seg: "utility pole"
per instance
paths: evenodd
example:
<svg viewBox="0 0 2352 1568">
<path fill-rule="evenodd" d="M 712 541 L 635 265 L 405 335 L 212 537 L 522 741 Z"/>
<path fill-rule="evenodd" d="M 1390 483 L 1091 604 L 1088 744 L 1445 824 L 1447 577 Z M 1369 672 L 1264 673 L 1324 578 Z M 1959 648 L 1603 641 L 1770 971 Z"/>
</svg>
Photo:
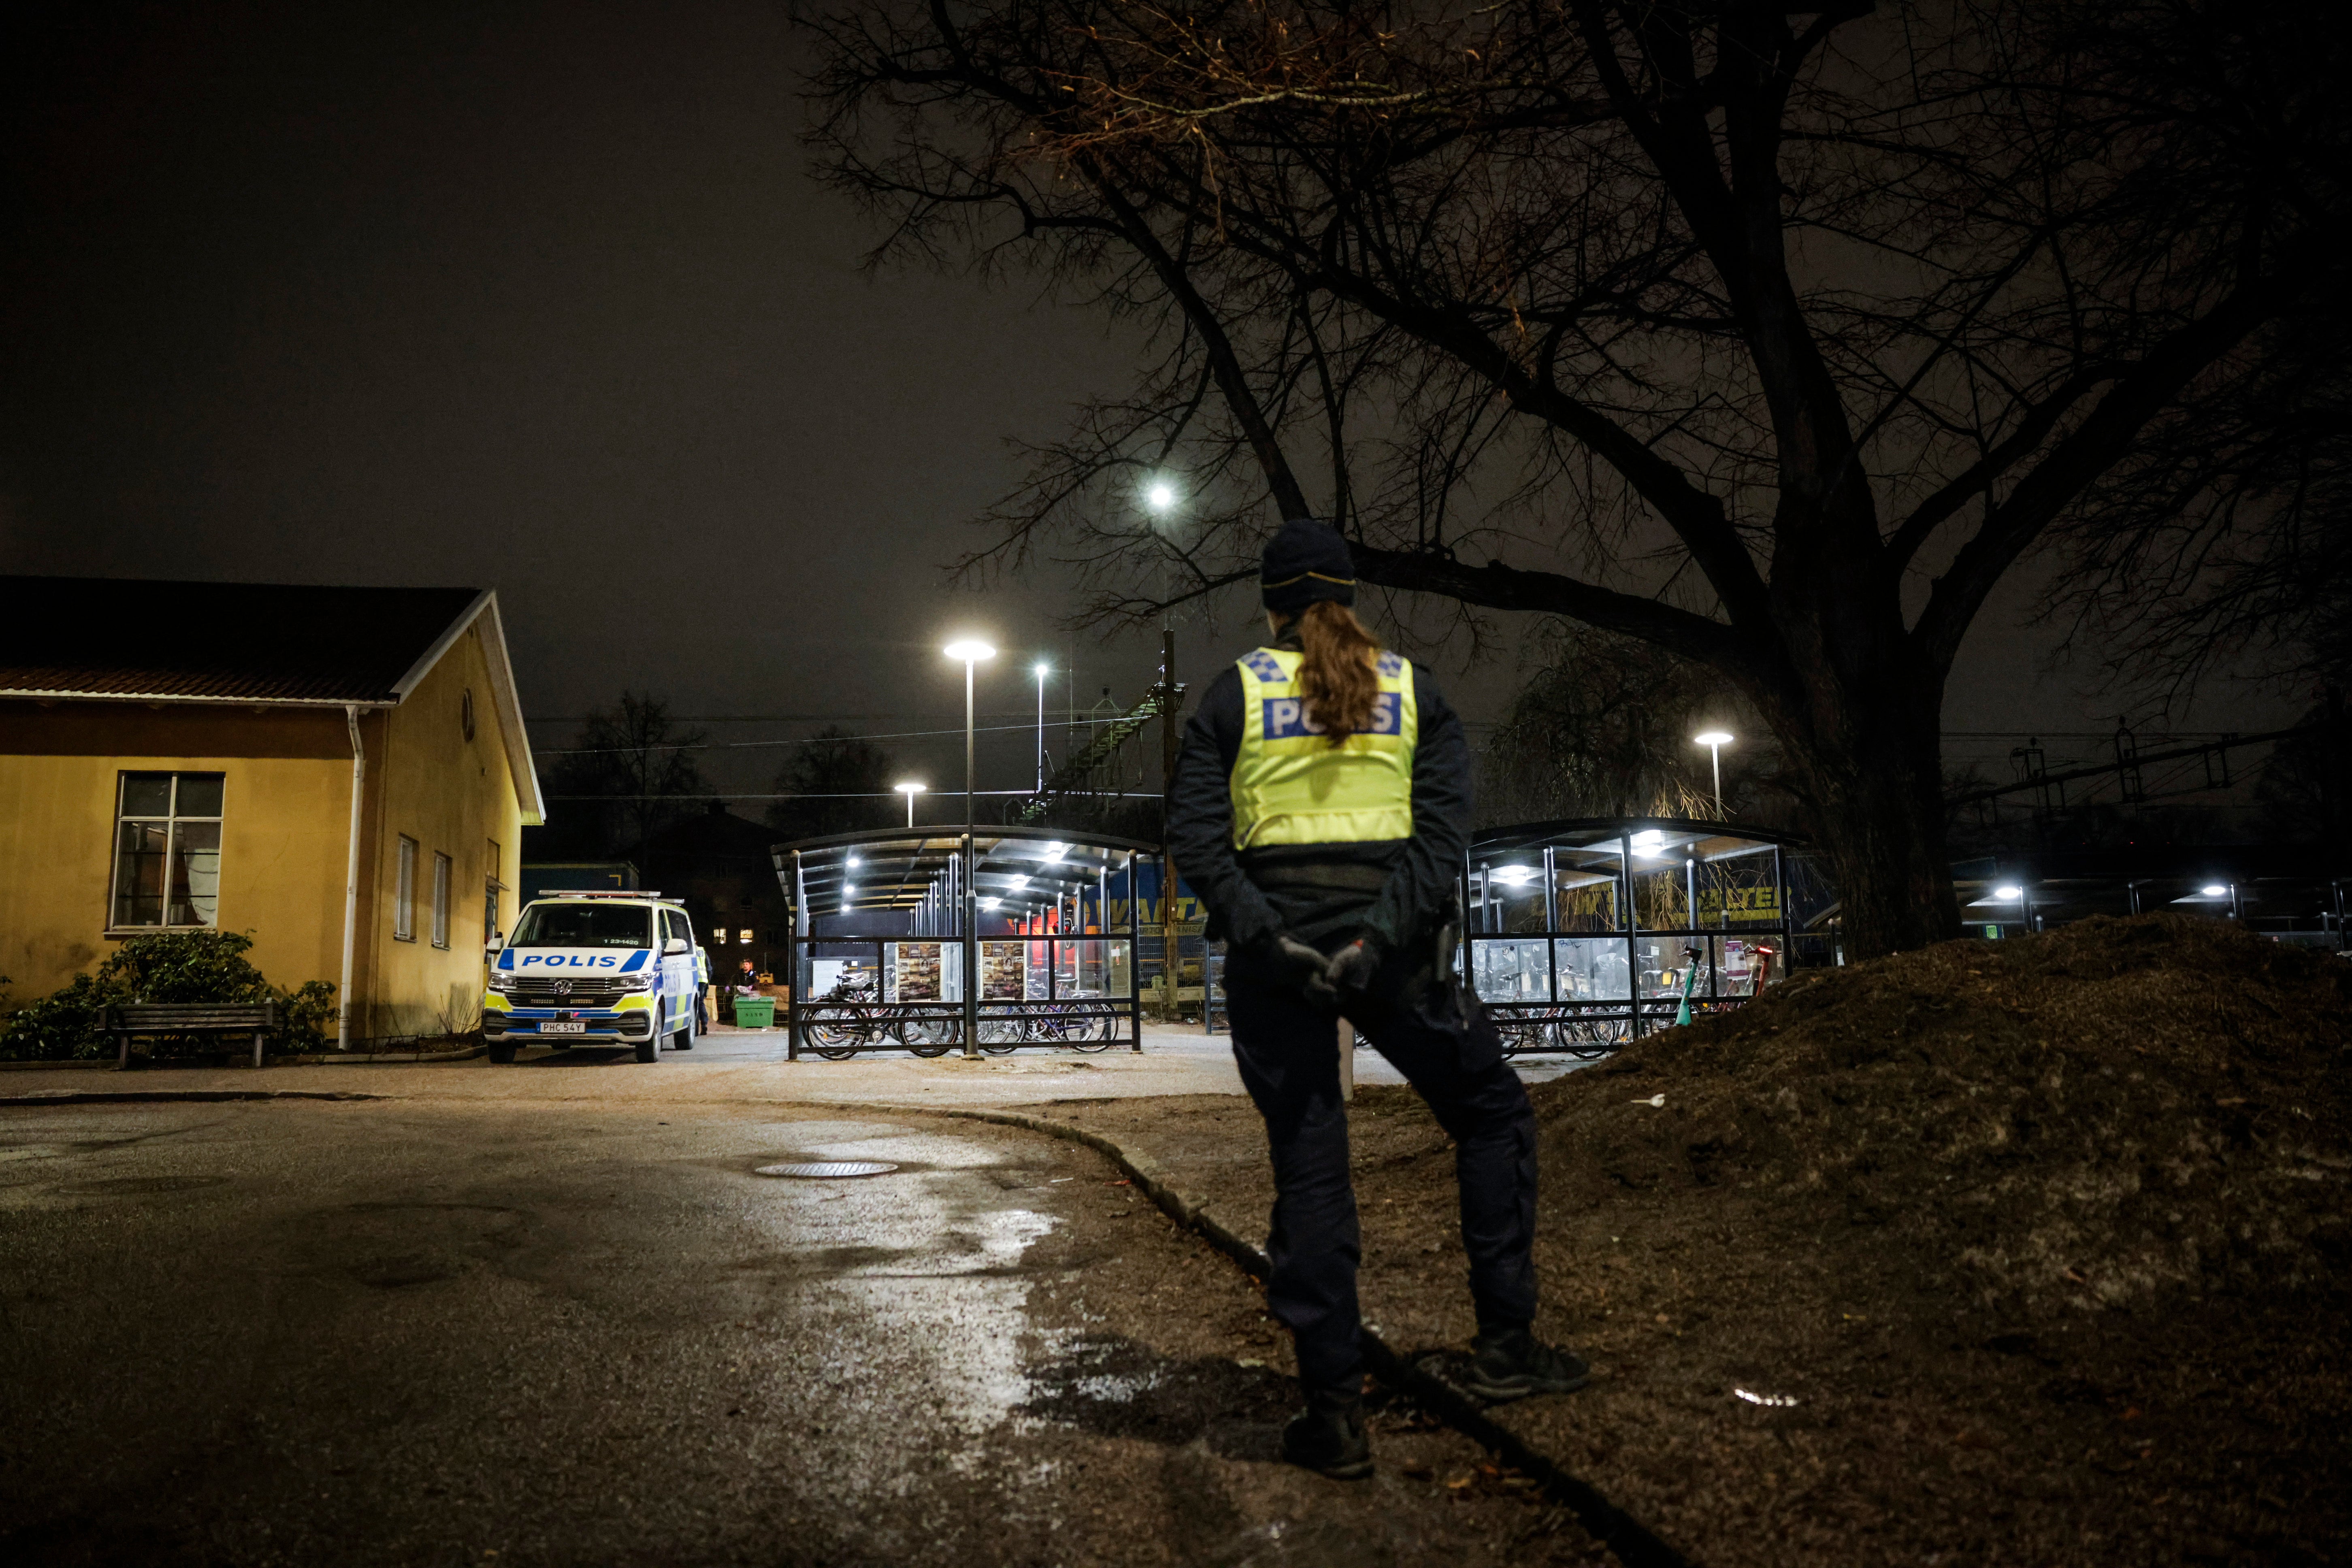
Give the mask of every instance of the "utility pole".
<svg viewBox="0 0 2352 1568">
<path fill-rule="evenodd" d="M 1174 1014 L 1181 978 L 1177 911 L 1178 872 L 1172 856 L 1168 827 L 1168 808 L 1176 770 L 1179 722 L 1175 666 L 1175 640 L 1172 627 L 1164 627 L 1160 685 L 1166 697 L 1161 705 L 1163 765 L 1161 854 L 1162 887 L 1163 975 L 1169 1009 Z M 1206 1005 L 1207 968 L 1204 956 L 1204 1009 Z"/>
</svg>

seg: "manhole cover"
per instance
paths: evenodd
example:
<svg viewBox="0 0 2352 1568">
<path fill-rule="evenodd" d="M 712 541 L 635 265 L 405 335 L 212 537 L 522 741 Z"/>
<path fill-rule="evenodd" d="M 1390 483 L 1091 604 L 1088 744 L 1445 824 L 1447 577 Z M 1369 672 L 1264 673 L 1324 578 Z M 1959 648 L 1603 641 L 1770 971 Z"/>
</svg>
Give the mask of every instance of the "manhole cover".
<svg viewBox="0 0 2352 1568">
<path fill-rule="evenodd" d="M 812 1179 L 833 1179 L 872 1176 L 890 1173 L 899 1168 L 895 1163 L 874 1161 L 838 1161 L 776 1164 L 758 1168 L 756 1173 L 765 1176 Z"/>
</svg>

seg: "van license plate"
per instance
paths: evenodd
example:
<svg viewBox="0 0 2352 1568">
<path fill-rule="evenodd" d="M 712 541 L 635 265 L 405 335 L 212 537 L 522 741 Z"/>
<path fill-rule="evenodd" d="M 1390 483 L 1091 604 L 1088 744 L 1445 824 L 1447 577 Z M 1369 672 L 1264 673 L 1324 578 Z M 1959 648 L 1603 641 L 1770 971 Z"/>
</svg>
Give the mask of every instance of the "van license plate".
<svg viewBox="0 0 2352 1568">
<path fill-rule="evenodd" d="M 539 1026 L 539 1034 L 584 1035 L 587 1027 L 585 1021 L 545 1021 Z"/>
</svg>

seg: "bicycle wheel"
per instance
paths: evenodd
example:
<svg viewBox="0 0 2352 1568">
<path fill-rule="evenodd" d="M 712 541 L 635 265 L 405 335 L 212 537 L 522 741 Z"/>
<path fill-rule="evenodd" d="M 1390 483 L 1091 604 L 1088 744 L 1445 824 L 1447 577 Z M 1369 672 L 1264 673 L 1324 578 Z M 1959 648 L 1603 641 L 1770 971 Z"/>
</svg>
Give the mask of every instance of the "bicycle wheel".
<svg viewBox="0 0 2352 1568">
<path fill-rule="evenodd" d="M 853 1015 L 845 1017 L 822 1018 L 810 1021 L 808 1032 L 811 1047 L 819 1056 L 831 1060 L 849 1060 L 870 1037 L 871 1026 L 863 1017 Z"/>
<path fill-rule="evenodd" d="M 1562 1043 L 1571 1055 L 1581 1060 L 1596 1060 L 1612 1054 L 1621 1047 L 1631 1029 L 1625 1020 L 1602 1018 L 1563 1022 L 1560 1027 Z"/>
<path fill-rule="evenodd" d="M 1077 1051 L 1091 1054 L 1099 1053 L 1108 1049 L 1116 1042 L 1118 1018 L 1109 1013 L 1079 1015 L 1076 1020 L 1076 1027 L 1068 1042 Z"/>
<path fill-rule="evenodd" d="M 935 1059 L 947 1055 L 951 1048 L 957 1032 L 951 1021 L 933 1017 L 927 1015 L 915 1015 L 905 1019 L 897 1033 L 915 1057 Z"/>
<path fill-rule="evenodd" d="M 1010 1054 L 1022 1043 L 1024 1032 L 1024 1020 L 1019 1017 L 983 1017 L 979 1023 L 978 1044 L 982 1052 L 992 1055 Z"/>
</svg>

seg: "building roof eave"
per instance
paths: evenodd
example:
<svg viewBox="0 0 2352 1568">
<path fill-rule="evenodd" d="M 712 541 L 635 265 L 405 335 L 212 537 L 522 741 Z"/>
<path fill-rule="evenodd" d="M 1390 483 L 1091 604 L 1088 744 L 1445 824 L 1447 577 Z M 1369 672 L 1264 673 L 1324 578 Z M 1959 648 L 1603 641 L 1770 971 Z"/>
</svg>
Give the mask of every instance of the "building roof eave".
<svg viewBox="0 0 2352 1568">
<path fill-rule="evenodd" d="M 494 589 L 485 591 L 457 629 L 479 617 L 487 628 L 482 644 L 518 804 L 525 826 L 541 826 L 546 820 L 545 801 L 538 781 Z"/>
<path fill-rule="evenodd" d="M 164 692 L 131 692 L 14 688 L 0 688 L 0 698 L 52 703 L 64 701 L 190 705 L 262 708 L 310 709 L 336 711 L 352 707 L 371 710 L 386 710 L 397 705 L 396 700 L 315 698 L 277 698 L 254 695 L 220 695 Z"/>
</svg>

